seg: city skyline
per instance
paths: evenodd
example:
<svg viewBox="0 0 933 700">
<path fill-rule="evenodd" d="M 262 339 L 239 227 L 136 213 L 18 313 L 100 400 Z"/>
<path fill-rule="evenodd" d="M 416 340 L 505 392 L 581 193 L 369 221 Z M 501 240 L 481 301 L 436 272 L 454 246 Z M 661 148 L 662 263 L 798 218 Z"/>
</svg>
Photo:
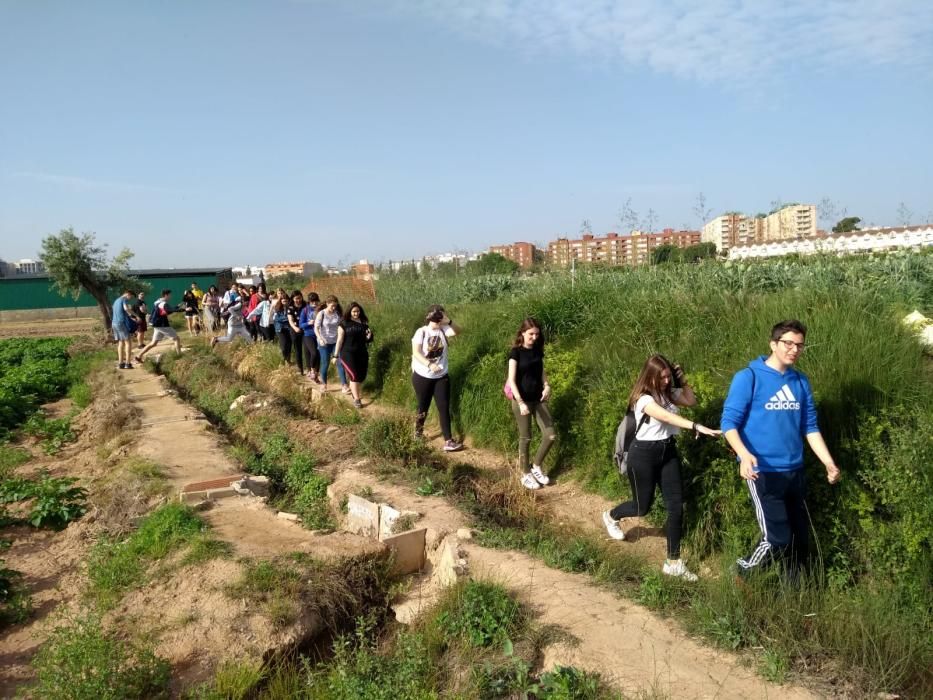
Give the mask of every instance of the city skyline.
<svg viewBox="0 0 933 700">
<path fill-rule="evenodd" d="M 0 220 L 4 259 L 36 258 L 43 237 L 68 227 L 94 233 L 114 253 L 125 245 L 137 253 L 132 266 L 231 265 L 244 258 L 269 260 L 312 259 L 333 264 L 364 255 L 371 260 L 403 259 L 519 241 L 539 243 L 577 234 L 586 219 L 595 232 L 625 232 L 618 219 L 624 206 L 664 228 L 701 230 L 707 222 L 695 212 L 697 195 L 704 192 L 710 218 L 735 209 L 753 215 L 778 201 L 831 202 L 867 225 L 898 225 L 906 209 L 912 223 L 924 223 L 933 211 L 933 140 L 925 117 L 933 103 L 933 8 L 921 2 L 811 6 L 801 2 L 740 5 L 714 1 L 692 10 L 659 4 L 506 0 L 342 5 L 307 1 L 134 5 L 98 0 L 80 5 L 8 1 L 0 5 L 0 37 L 11 59 L 0 70 Z"/>
</svg>

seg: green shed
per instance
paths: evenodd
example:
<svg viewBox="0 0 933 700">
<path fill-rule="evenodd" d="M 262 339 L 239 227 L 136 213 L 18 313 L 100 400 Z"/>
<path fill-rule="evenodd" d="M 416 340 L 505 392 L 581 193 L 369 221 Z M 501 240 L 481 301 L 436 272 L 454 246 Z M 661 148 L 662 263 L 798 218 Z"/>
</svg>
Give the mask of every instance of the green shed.
<svg viewBox="0 0 933 700">
<path fill-rule="evenodd" d="M 98 313 L 96 301 L 84 291 L 75 299 L 70 295 L 61 295 L 46 274 L 32 274 L 0 277 L 0 321 L 28 320 L 31 316 L 38 315 L 44 318 L 93 316 Z M 234 281 L 231 268 L 206 268 L 171 269 L 155 269 L 133 270 L 131 274 L 149 285 L 146 298 L 151 303 L 163 288 L 172 289 L 173 301 L 180 302 L 182 294 L 194 281 L 205 292 L 213 284 L 224 290 Z M 111 295 L 114 299 L 123 290 L 111 290 Z"/>
</svg>

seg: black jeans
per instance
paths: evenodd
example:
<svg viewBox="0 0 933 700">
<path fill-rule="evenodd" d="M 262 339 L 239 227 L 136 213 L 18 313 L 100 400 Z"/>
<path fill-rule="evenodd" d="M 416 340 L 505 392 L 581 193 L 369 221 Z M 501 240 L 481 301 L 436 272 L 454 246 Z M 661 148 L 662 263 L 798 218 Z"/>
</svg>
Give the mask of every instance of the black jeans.
<svg viewBox="0 0 933 700">
<path fill-rule="evenodd" d="M 445 440 L 451 440 L 452 436 L 449 406 L 450 392 L 450 381 L 448 375 L 435 379 L 426 378 L 413 372 L 412 381 L 417 400 L 418 410 L 416 421 L 416 432 L 421 433 L 433 398 L 437 408 L 442 431 Z"/>
<path fill-rule="evenodd" d="M 283 328 L 282 330 L 277 332 L 280 350 L 283 358 L 287 364 L 291 364 L 292 338 L 292 332 L 290 328 Z"/>
<path fill-rule="evenodd" d="M 644 516 L 648 513 L 653 503 L 656 487 L 660 486 L 668 516 L 666 527 L 668 559 L 680 559 L 680 546 L 683 522 L 682 482 L 680 472 L 680 459 L 673 439 L 657 441 L 635 440 L 630 447 L 628 459 L 628 477 L 632 488 L 633 500 L 621 504 L 610 511 L 610 516 L 616 520 L 626 517 Z"/>
<path fill-rule="evenodd" d="M 303 342 L 304 338 L 303 331 L 296 332 L 291 329 L 291 340 L 299 373 L 304 374 L 304 364 Z"/>
<path fill-rule="evenodd" d="M 302 340 L 304 352 L 304 362 L 308 370 L 316 372 L 320 361 L 320 357 L 316 337 L 312 336 L 303 336 Z"/>
</svg>

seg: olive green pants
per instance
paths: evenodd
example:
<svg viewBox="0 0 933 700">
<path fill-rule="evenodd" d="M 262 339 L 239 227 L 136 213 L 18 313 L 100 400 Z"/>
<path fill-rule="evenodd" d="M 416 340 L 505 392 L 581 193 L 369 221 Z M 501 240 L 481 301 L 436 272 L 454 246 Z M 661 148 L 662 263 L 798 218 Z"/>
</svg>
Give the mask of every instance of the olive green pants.
<svg viewBox="0 0 933 700">
<path fill-rule="evenodd" d="M 556 436 L 551 415 L 545 402 L 533 403 L 527 403 L 529 411 L 528 415 L 521 415 L 518 401 L 512 400 L 512 409 L 518 426 L 519 436 L 519 465 L 522 472 L 528 471 L 532 426 L 532 418 L 535 418 L 541 431 L 541 442 L 535 455 L 533 464 L 540 467 L 554 443 Z"/>
</svg>

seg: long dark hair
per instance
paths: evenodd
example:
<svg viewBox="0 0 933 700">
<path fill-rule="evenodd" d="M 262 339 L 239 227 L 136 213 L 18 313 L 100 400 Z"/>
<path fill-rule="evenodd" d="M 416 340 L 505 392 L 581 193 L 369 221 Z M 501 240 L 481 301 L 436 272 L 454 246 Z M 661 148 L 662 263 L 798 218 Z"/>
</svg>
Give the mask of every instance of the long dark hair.
<svg viewBox="0 0 933 700">
<path fill-rule="evenodd" d="M 355 308 L 359 308 L 360 312 L 360 322 L 368 324 L 368 318 L 362 306 L 355 301 L 352 301 L 343 314 L 343 321 L 348 322 L 352 321 L 352 310 Z"/>
<path fill-rule="evenodd" d="M 533 346 L 536 349 L 541 349 L 544 344 L 544 334 L 540 323 L 534 317 L 526 317 L 523 320 L 517 332 L 512 344 L 512 348 L 522 348 L 524 345 L 523 333 L 532 328 L 538 329 L 539 335 Z"/>
<path fill-rule="evenodd" d="M 647 359 L 629 397 L 629 408 L 633 407 L 641 396 L 648 394 L 654 398 L 655 402 L 662 406 L 669 403 L 673 403 L 673 397 L 671 392 L 673 385 L 673 381 L 669 381 L 666 387 L 663 387 L 662 374 L 665 370 L 670 371 L 673 380 L 673 368 L 670 362 L 663 356 L 659 354 L 654 354 Z"/>
</svg>

